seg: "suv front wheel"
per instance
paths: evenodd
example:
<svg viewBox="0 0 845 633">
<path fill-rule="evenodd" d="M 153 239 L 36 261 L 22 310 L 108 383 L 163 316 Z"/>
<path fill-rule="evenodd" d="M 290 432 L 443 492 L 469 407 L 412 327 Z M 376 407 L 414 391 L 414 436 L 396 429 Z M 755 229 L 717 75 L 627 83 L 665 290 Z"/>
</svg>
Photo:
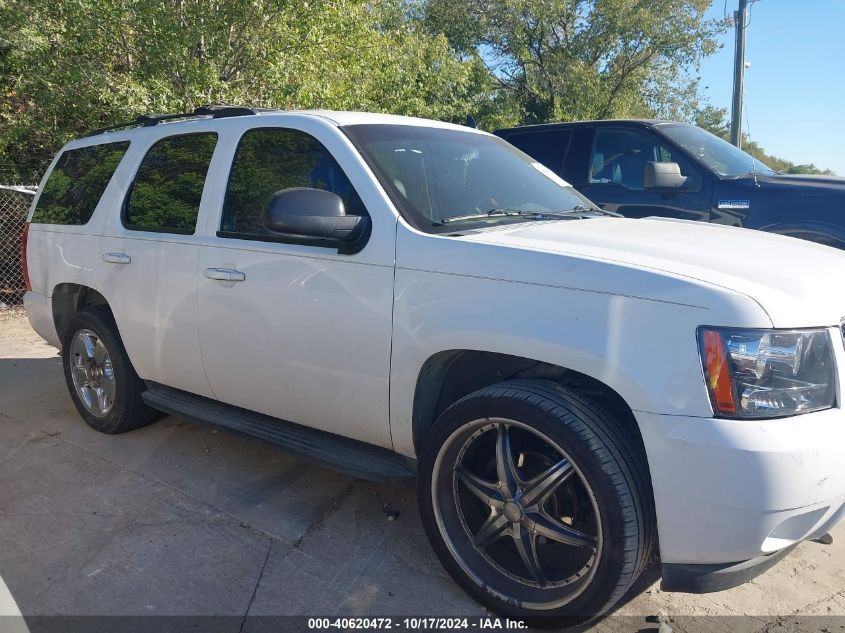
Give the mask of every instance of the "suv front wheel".
<svg viewBox="0 0 845 633">
<path fill-rule="evenodd" d="M 113 317 L 107 308 L 100 306 L 90 306 L 72 315 L 65 329 L 62 344 L 62 357 L 65 377 L 73 402 L 86 423 L 97 431 L 112 434 L 125 432 L 153 422 L 160 414 L 143 403 L 141 399 L 145 386 L 134 370 L 119 337 Z"/>
<path fill-rule="evenodd" d="M 419 500 L 424 526 L 434 549 L 446 569 L 463 589 L 492 611 L 542 627 L 573 626 L 603 614 L 620 599 L 650 560 L 655 530 L 645 457 L 628 430 L 600 407 L 572 391 L 548 381 L 514 380 L 484 388 L 461 399 L 442 414 L 426 438 L 420 457 Z"/>
</svg>

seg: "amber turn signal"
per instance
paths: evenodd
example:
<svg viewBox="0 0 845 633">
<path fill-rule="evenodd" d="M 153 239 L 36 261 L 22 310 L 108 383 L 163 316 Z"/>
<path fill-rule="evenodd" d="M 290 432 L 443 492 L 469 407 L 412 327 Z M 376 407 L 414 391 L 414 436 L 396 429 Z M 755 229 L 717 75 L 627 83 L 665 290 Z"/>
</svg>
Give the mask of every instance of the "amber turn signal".
<svg viewBox="0 0 845 633">
<path fill-rule="evenodd" d="M 702 344 L 704 355 L 704 361 L 709 389 L 716 412 L 722 414 L 736 414 L 736 406 L 729 366 L 724 343 L 721 332 L 713 330 L 702 330 Z"/>
</svg>

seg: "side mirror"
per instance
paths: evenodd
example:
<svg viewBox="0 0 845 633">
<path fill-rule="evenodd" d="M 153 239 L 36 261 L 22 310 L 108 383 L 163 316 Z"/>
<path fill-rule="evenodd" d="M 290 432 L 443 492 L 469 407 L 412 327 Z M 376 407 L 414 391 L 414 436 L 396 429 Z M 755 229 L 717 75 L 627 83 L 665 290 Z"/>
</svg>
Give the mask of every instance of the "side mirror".
<svg viewBox="0 0 845 633">
<path fill-rule="evenodd" d="M 643 186 L 647 189 L 677 189 L 682 187 L 687 181 L 687 177 L 682 175 L 678 163 L 672 162 L 666 162 L 648 161 L 644 163 L 643 174 Z"/>
<path fill-rule="evenodd" d="M 290 188 L 275 192 L 263 214 L 264 227 L 271 233 L 294 238 L 318 240 L 337 244 L 353 242 L 364 234 L 369 224 L 369 218 L 363 216 L 347 215 L 343 201 L 338 195 L 328 191 L 310 188 Z"/>
</svg>

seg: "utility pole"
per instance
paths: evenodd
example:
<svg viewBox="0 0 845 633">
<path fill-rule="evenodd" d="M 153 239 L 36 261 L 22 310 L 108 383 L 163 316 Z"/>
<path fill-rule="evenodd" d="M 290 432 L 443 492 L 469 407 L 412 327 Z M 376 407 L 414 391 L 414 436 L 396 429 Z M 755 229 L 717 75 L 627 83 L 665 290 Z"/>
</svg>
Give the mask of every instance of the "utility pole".
<svg viewBox="0 0 845 633">
<path fill-rule="evenodd" d="M 747 0 L 739 0 L 738 10 L 734 13 L 735 29 L 735 57 L 731 128 L 731 143 L 737 147 L 741 147 L 742 141 L 742 128 L 741 124 L 745 66 L 745 40 L 747 20 Z"/>
</svg>

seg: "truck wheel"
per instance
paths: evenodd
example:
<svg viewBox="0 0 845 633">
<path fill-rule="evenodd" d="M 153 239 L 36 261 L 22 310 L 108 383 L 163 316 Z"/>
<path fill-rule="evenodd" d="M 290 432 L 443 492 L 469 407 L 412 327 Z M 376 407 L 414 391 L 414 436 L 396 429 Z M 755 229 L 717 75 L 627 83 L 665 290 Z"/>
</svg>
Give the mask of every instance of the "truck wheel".
<svg viewBox="0 0 845 633">
<path fill-rule="evenodd" d="M 521 619 L 536 627 L 576 626 L 605 613 L 621 598 L 650 560 L 656 529 L 645 457 L 626 428 L 593 402 L 550 381 L 512 380 L 481 389 L 456 402 L 438 418 L 423 444 L 419 465 L 419 503 L 423 523 L 429 539 L 442 564 L 458 584 L 477 601 L 502 616 Z"/>
<path fill-rule="evenodd" d="M 117 327 L 111 314 L 105 307 L 91 306 L 76 313 L 71 317 L 63 334 L 62 355 L 65 378 L 74 404 L 87 424 L 97 431 L 110 434 L 122 433 L 148 424 L 157 419 L 160 414 L 142 403 L 141 396 L 146 387 L 135 371 L 130 362 L 117 332 Z"/>
</svg>

